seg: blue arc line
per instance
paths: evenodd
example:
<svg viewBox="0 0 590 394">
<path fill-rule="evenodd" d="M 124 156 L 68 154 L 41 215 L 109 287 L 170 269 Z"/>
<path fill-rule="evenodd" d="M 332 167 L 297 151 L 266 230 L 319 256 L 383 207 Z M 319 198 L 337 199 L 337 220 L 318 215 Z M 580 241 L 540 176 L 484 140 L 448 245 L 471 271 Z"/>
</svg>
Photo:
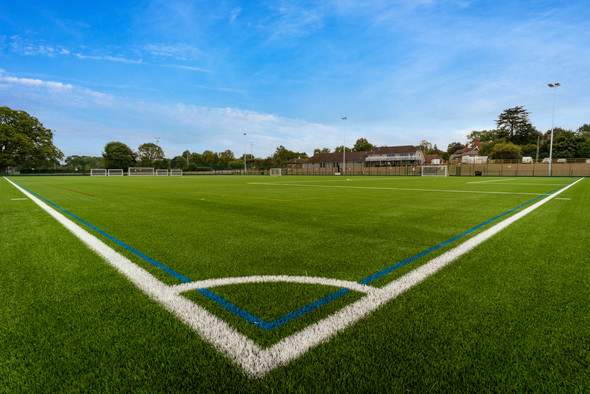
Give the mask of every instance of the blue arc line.
<svg viewBox="0 0 590 394">
<path fill-rule="evenodd" d="M 291 312 L 270 322 L 264 320 L 240 308 L 207 289 L 202 288 L 195 290 L 210 299 L 235 315 L 264 330 L 267 331 L 280 327 L 290 321 L 331 302 L 349 293 L 349 289 L 342 289 Z M 569 183 L 537 197 L 493 218 L 486 221 L 462 233 L 406 259 L 390 266 L 357 282 L 361 284 L 367 284 L 372 282 L 407 264 L 447 245 L 494 221 L 515 211 L 537 200 L 549 195 L 562 188 L 567 186 L 575 181 Z M 160 263 L 139 251 L 126 244 L 82 219 L 41 196 L 20 185 L 20 187 L 82 223 L 141 258 L 172 276 L 185 283 L 192 282 L 192 280 L 185 276 Z"/>
</svg>

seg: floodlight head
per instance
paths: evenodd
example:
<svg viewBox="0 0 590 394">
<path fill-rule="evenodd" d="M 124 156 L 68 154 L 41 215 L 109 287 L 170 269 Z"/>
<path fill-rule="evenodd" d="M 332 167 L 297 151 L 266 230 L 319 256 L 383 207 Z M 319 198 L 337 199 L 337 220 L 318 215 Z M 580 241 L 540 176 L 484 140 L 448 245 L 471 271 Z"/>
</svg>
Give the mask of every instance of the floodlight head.
<svg viewBox="0 0 590 394">
<path fill-rule="evenodd" d="M 557 83 L 553 84 L 549 83 L 548 86 L 552 88 L 555 88 L 560 86 L 560 83 Z"/>
<path fill-rule="evenodd" d="M 554 87 L 554 85 L 550 83 L 547 85 L 552 88 Z"/>
<path fill-rule="evenodd" d="M 555 87 L 559 87 L 560 85 L 560 83 L 555 83 Z"/>
<path fill-rule="evenodd" d="M 340 119 L 344 120 L 347 120 L 347 117 L 343 117 Z"/>
</svg>

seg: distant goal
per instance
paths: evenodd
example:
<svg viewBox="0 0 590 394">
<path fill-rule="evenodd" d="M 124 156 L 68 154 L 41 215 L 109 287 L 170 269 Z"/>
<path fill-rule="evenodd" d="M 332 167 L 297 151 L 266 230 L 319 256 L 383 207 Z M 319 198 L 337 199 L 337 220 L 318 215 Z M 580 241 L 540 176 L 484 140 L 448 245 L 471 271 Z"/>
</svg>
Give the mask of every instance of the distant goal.
<svg viewBox="0 0 590 394">
<path fill-rule="evenodd" d="M 90 176 L 107 176 L 107 170 L 105 169 L 91 169 L 90 172 Z"/>
<path fill-rule="evenodd" d="M 170 176 L 182 176 L 183 174 L 182 169 L 171 169 L 169 173 Z"/>
<path fill-rule="evenodd" d="M 108 176 L 123 176 L 124 174 L 124 173 L 123 169 L 108 169 Z"/>
<path fill-rule="evenodd" d="M 131 176 L 154 176 L 155 173 L 154 168 L 142 167 L 129 167 L 128 171 L 128 175 Z"/>
<path fill-rule="evenodd" d="M 430 166 L 422 166 L 421 169 L 421 175 L 424 176 L 448 176 L 448 167 L 444 165 L 434 165 Z"/>
<path fill-rule="evenodd" d="M 168 176 L 168 170 L 166 169 L 157 169 L 156 172 L 156 176 Z"/>
<path fill-rule="evenodd" d="M 280 168 L 271 168 L 270 171 L 269 175 L 274 176 L 281 176 L 282 174 L 282 169 Z"/>
</svg>

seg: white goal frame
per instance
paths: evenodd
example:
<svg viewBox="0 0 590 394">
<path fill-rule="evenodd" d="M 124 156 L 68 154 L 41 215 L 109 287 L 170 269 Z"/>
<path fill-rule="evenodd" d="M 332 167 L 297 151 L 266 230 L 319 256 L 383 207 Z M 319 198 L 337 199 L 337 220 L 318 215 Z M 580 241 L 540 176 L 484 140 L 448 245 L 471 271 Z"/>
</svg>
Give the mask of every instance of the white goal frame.
<svg viewBox="0 0 590 394">
<path fill-rule="evenodd" d="M 182 169 L 171 169 L 169 173 L 170 176 L 182 176 L 183 174 Z"/>
<path fill-rule="evenodd" d="M 167 169 L 157 169 L 155 175 L 158 176 L 168 176 L 169 174 Z"/>
<path fill-rule="evenodd" d="M 280 168 L 271 168 L 269 172 L 269 175 L 274 176 L 282 176 L 282 169 Z"/>
<path fill-rule="evenodd" d="M 152 167 L 129 167 L 128 172 L 128 176 L 154 176 L 154 168 Z"/>
<path fill-rule="evenodd" d="M 90 172 L 90 176 L 107 176 L 107 170 L 105 169 L 91 169 Z"/>
<path fill-rule="evenodd" d="M 108 176 L 123 176 L 124 174 L 124 173 L 123 169 L 108 169 Z"/>
<path fill-rule="evenodd" d="M 448 167 L 445 165 L 432 165 L 430 166 L 422 166 L 421 169 L 421 176 L 448 176 Z"/>
</svg>

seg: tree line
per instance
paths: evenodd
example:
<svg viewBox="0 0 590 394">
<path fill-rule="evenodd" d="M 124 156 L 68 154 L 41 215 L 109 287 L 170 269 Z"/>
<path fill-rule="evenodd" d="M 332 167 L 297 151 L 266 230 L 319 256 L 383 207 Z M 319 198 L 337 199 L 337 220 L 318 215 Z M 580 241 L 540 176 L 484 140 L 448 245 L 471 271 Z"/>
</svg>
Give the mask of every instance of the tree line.
<svg viewBox="0 0 590 394">
<path fill-rule="evenodd" d="M 53 143 L 53 132 L 45 127 L 38 119 L 23 111 L 0 107 L 0 173 L 5 173 L 8 167 L 17 167 L 24 170 L 61 169 L 65 171 L 80 170 L 84 168 L 120 168 L 125 169 L 136 166 L 201 171 L 227 169 L 243 169 L 245 159 L 247 168 L 264 170 L 274 167 L 283 167 L 291 160 L 297 158 L 309 158 L 305 152 L 292 151 L 280 145 L 273 154 L 265 158 L 256 158 L 249 154 L 237 158 L 231 150 L 220 152 L 206 150 L 201 153 L 186 151 L 181 155 L 166 159 L 163 149 L 159 145 L 150 142 L 142 144 L 135 151 L 123 142 L 115 141 L 106 144 L 101 156 L 85 156 L 73 155 L 65 158 L 65 163 L 61 165 L 64 155 Z M 426 140 L 422 140 L 418 147 L 426 154 L 437 154 L 446 161 L 457 150 L 475 146 L 478 142 L 482 144 L 479 154 L 495 159 L 518 159 L 525 156 L 541 159 L 549 156 L 551 130 L 542 133 L 531 124 L 529 112 L 520 105 L 503 111 L 495 121 L 496 129 L 490 130 L 472 131 L 466 138 L 466 144 L 462 142 L 451 142 L 445 152 Z M 590 124 L 585 124 L 574 130 L 568 130 L 558 127 L 553 128 L 553 158 L 590 158 Z M 352 148 L 341 145 L 332 150 L 326 147 L 314 149 L 313 154 L 359 151 L 367 151 L 374 147 L 366 138 L 359 138 Z"/>
</svg>

